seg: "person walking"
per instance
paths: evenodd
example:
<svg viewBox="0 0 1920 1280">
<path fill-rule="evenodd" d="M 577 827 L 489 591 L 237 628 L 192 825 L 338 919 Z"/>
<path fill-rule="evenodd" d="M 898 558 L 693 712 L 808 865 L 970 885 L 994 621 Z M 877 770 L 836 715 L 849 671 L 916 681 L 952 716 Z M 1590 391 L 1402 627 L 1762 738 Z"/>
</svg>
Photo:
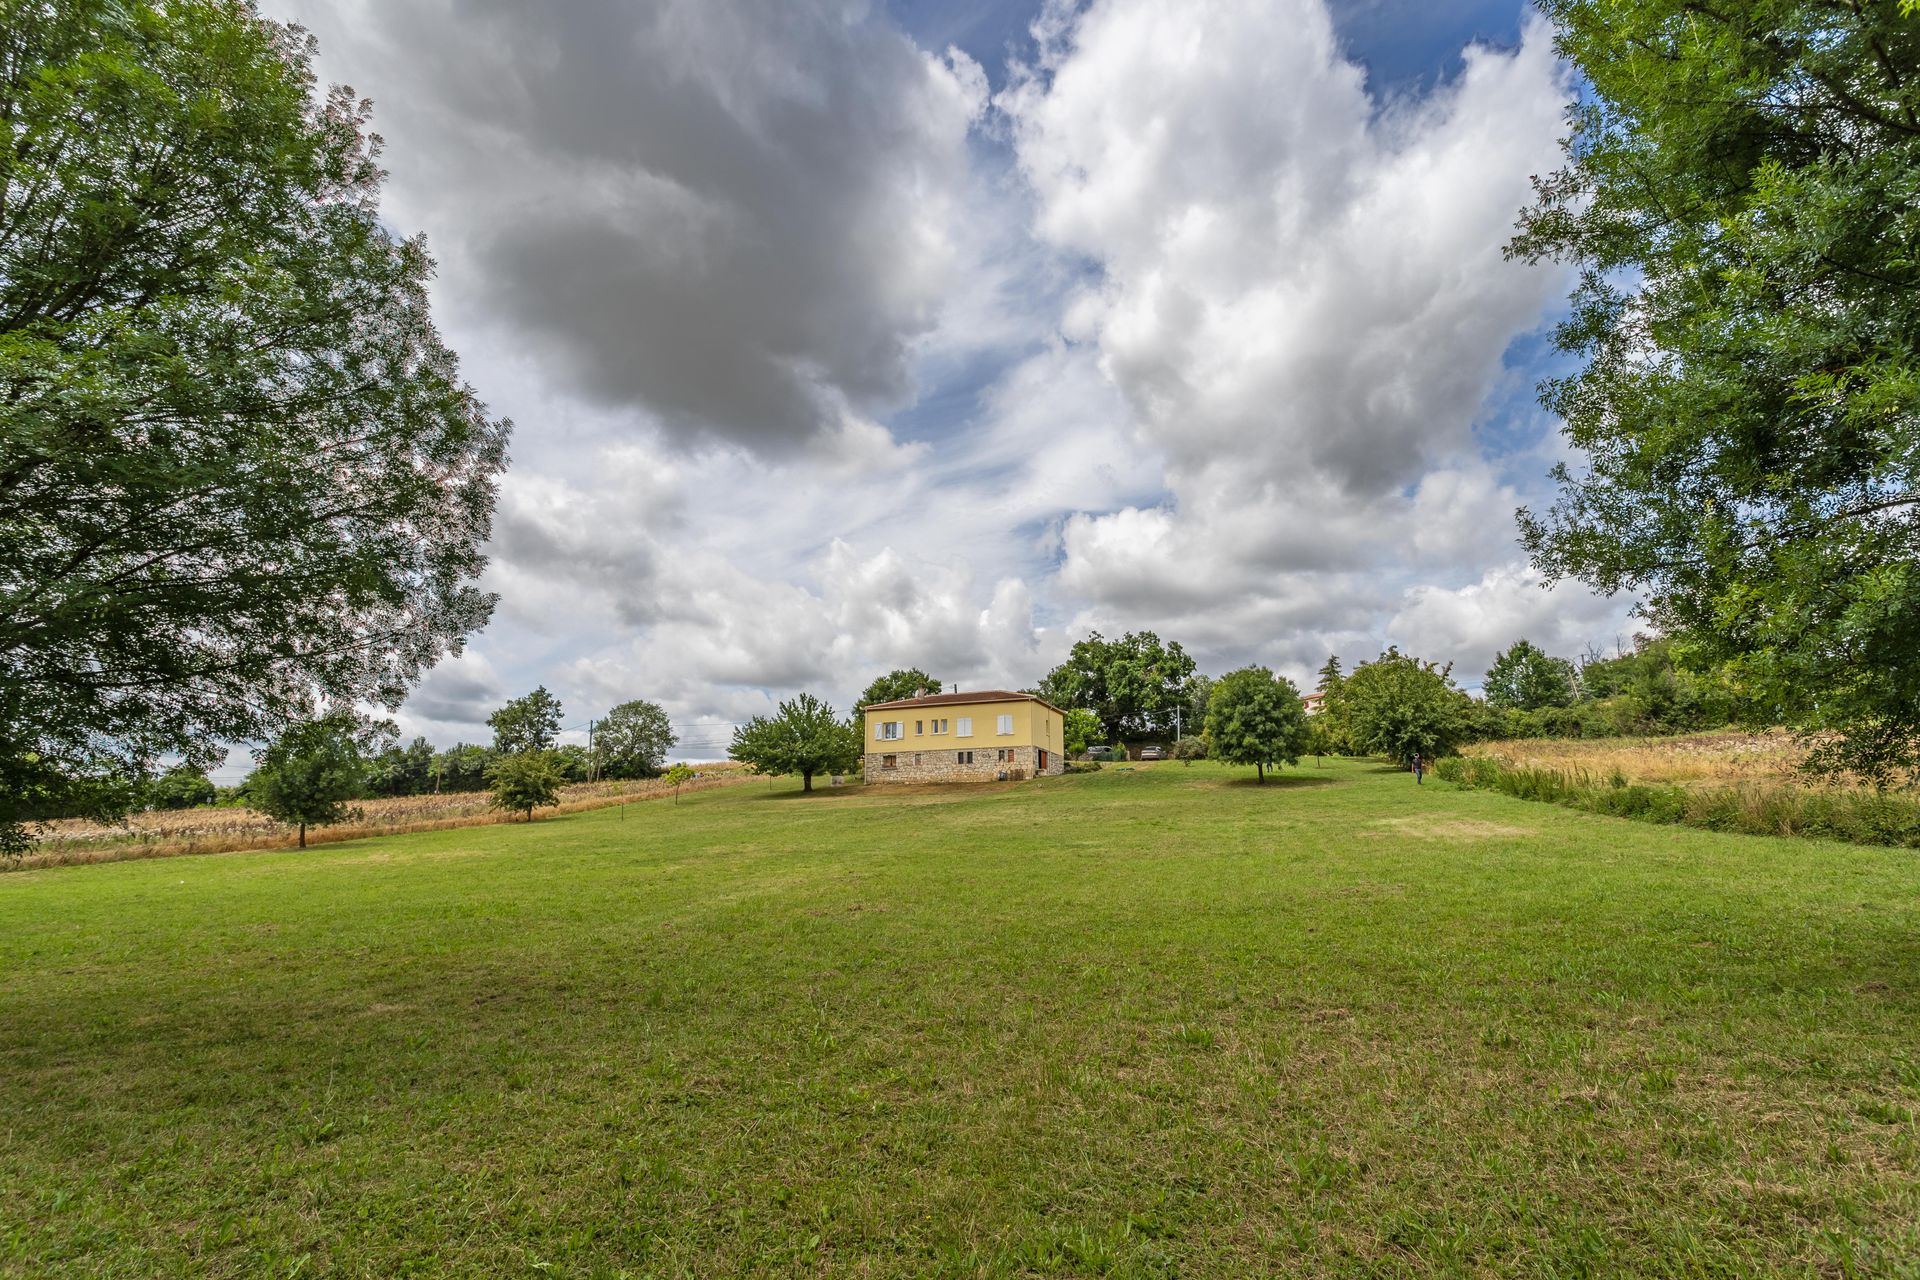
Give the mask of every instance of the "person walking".
<svg viewBox="0 0 1920 1280">
<path fill-rule="evenodd" d="M 1420 753 L 1416 751 L 1412 758 L 1412 770 L 1415 775 L 1417 785 L 1423 785 L 1424 762 Z"/>
</svg>

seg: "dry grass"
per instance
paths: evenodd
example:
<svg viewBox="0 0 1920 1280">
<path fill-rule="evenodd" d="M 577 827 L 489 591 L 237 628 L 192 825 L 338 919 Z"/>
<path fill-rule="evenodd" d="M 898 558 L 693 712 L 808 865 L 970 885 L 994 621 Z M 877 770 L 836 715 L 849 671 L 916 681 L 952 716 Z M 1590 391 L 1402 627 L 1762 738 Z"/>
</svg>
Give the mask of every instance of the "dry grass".
<svg viewBox="0 0 1920 1280">
<path fill-rule="evenodd" d="M 1607 779 L 1617 773 L 1629 783 L 1693 786 L 1759 783 L 1807 783 L 1799 770 L 1808 753 L 1806 744 L 1783 729 L 1760 733 L 1727 730 L 1674 737 L 1595 739 L 1525 739 L 1478 744 L 1465 748 L 1463 754 L 1493 759 L 1510 768 L 1549 769 Z"/>
<path fill-rule="evenodd" d="M 293 848 L 297 838 L 293 829 L 249 808 L 204 807 L 185 810 L 144 812 L 130 816 L 123 824 L 105 824 L 83 819 L 56 821 L 39 832 L 33 850 L 8 866 L 22 869 L 186 855 Z M 517 821 L 521 816 L 492 808 L 488 791 L 369 799 L 358 803 L 353 821 L 307 831 L 309 846 L 369 837 Z M 561 789 L 561 804 L 541 814 L 566 814 L 673 796 L 673 786 L 659 779 L 571 784 Z M 753 776 L 737 765 L 710 765 L 702 767 L 699 780 L 682 786 L 683 793 L 746 782 Z"/>
</svg>

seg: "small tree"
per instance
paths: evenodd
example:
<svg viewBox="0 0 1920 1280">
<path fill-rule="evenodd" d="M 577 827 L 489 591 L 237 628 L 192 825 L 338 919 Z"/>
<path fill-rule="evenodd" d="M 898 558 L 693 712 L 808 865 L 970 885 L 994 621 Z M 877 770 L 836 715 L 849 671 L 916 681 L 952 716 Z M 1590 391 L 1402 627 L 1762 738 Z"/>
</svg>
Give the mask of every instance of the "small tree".
<svg viewBox="0 0 1920 1280">
<path fill-rule="evenodd" d="M 1575 698 L 1574 668 L 1569 661 L 1551 656 L 1525 639 L 1521 639 L 1506 651 L 1499 653 L 1485 676 L 1484 687 L 1487 704 L 1496 709 L 1529 711 L 1571 705 Z"/>
<path fill-rule="evenodd" d="M 1208 743 L 1203 736 L 1189 735 L 1182 737 L 1175 742 L 1171 749 L 1172 758 L 1183 761 L 1189 768 L 1193 760 L 1207 758 L 1209 753 Z"/>
<path fill-rule="evenodd" d="M 1263 667 L 1253 666 L 1226 674 L 1215 683 L 1209 703 L 1206 731 L 1213 756 L 1229 763 L 1256 766 L 1258 782 L 1264 783 L 1265 768 L 1296 763 L 1307 745 L 1308 723 L 1300 697 L 1291 682 Z"/>
<path fill-rule="evenodd" d="M 559 790 L 564 781 L 561 766 L 550 751 L 529 751 L 497 757 L 488 768 L 487 774 L 492 790 L 491 807 L 511 812 L 525 812 L 527 821 L 531 822 L 535 807 L 556 807 L 559 802 Z"/>
<path fill-rule="evenodd" d="M 562 705 L 542 685 L 527 695 L 510 701 L 487 719 L 495 735 L 493 750 L 502 755 L 547 750 L 553 746 L 562 721 Z"/>
<path fill-rule="evenodd" d="M 1063 743 L 1066 751 L 1070 756 L 1084 754 L 1103 732 L 1100 721 L 1094 713 L 1083 708 L 1070 708 L 1065 712 L 1063 726 Z"/>
<path fill-rule="evenodd" d="M 921 693 L 934 694 L 942 691 L 943 684 L 918 668 L 895 670 L 875 679 L 862 694 L 855 707 L 856 718 L 864 708 L 873 704 L 912 698 Z"/>
<path fill-rule="evenodd" d="M 369 766 L 361 744 L 369 729 L 349 711 L 336 711 L 293 725 L 256 755 L 258 765 L 246 785 L 251 806 L 277 821 L 298 827 L 298 847 L 306 848 L 306 827 L 337 824 L 351 816 L 347 802 L 363 795 Z"/>
<path fill-rule="evenodd" d="M 682 785 L 691 781 L 695 775 L 693 770 L 687 765 L 683 763 L 676 763 L 665 771 L 664 780 L 674 787 L 675 799 L 677 805 Z"/>
<path fill-rule="evenodd" d="M 1453 685 L 1448 666 L 1425 662 L 1391 648 L 1373 662 L 1361 664 L 1328 699 L 1352 736 L 1353 745 L 1360 750 L 1382 754 L 1405 768 L 1416 753 L 1431 759 L 1450 753 L 1471 735 L 1474 719 L 1472 701 Z"/>
<path fill-rule="evenodd" d="M 754 772 L 764 774 L 800 774 L 804 791 L 811 792 L 814 774 L 851 771 L 863 747 L 860 731 L 852 722 L 838 719 L 828 704 L 804 692 L 791 701 L 781 703 L 774 717 L 756 716 L 736 730 L 729 752 L 730 758 L 746 763 Z"/>
<path fill-rule="evenodd" d="M 637 699 L 614 706 L 596 728 L 593 746 L 595 759 L 601 776 L 616 779 L 646 778 L 659 775 L 668 752 L 677 741 L 666 711 L 656 703 Z"/>
</svg>

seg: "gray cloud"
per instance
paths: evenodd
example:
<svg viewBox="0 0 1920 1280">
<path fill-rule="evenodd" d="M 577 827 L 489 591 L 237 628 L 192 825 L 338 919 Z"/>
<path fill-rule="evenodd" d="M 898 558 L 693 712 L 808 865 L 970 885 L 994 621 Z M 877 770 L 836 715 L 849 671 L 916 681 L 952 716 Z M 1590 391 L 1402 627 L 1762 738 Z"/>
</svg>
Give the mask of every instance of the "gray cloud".
<svg viewBox="0 0 1920 1280">
<path fill-rule="evenodd" d="M 984 100 L 984 81 L 974 63 L 929 57 L 870 6 L 836 0 L 667 1 L 646 5 L 604 0 L 533 6 L 510 0 L 369 1 L 312 12 L 327 47 L 378 80 L 378 123 L 414 174 L 404 202 L 449 264 L 448 285 L 492 321 L 506 325 L 574 392 L 611 405 L 642 409 L 670 428 L 779 449 L 904 402 L 912 390 L 912 342 L 935 325 L 956 255 L 950 220 L 968 171 L 968 131 Z"/>
</svg>

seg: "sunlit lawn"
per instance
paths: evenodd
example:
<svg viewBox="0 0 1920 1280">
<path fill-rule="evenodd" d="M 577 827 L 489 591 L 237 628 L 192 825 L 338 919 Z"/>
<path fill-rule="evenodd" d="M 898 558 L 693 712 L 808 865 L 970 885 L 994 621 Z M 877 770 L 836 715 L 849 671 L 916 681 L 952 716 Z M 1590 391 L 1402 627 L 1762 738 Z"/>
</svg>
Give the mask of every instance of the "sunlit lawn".
<svg viewBox="0 0 1920 1280">
<path fill-rule="evenodd" d="M 1920 1275 L 1920 864 L 1913 853 L 1708 834 L 1624 822 L 1411 780 L 1368 763 L 1330 763 L 1258 788 L 1239 771 L 1168 764 L 1004 787 L 911 793 L 738 789 L 539 822 L 370 840 L 293 853 L 197 857 L 0 875 L 0 1272 L 25 1275 L 1118 1275 Z"/>
</svg>

